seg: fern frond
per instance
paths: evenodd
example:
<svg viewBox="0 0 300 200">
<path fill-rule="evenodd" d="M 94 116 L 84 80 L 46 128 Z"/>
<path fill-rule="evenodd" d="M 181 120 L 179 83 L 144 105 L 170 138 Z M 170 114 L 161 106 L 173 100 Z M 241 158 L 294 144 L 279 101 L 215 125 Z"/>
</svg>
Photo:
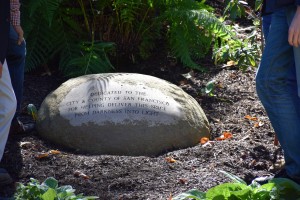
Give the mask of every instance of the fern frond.
<svg viewBox="0 0 300 200">
<path fill-rule="evenodd" d="M 31 17 L 37 14 L 35 13 L 39 13 L 39 17 L 41 18 L 45 18 L 50 26 L 51 24 L 55 14 L 58 10 L 61 4 L 62 4 L 62 0 L 31 0 L 26 4 L 30 10 L 29 9 L 30 17 Z"/>
<path fill-rule="evenodd" d="M 205 9 L 186 9 L 191 7 L 195 8 L 198 7 L 200 8 L 198 4 L 186 5 L 186 2 L 180 2 L 187 7 L 182 8 L 174 7 L 168 8 L 162 16 L 163 19 L 168 21 L 170 25 L 169 32 L 169 36 L 170 46 L 173 53 L 179 58 L 180 58 L 184 65 L 193 68 L 200 69 L 198 65 L 195 62 L 195 60 L 204 57 L 207 53 L 212 44 L 213 38 L 220 38 L 224 40 L 232 35 L 231 31 L 218 19 L 213 14 L 209 12 Z M 175 0 L 170 0 L 174 3 L 179 3 Z"/>
<path fill-rule="evenodd" d="M 183 27 L 185 25 L 178 25 L 174 26 L 174 25 L 170 28 L 170 32 L 169 34 L 171 50 L 173 54 L 177 57 L 179 57 L 181 61 L 184 65 L 194 69 L 200 69 L 199 65 L 196 64 L 192 59 L 190 49 L 190 44 L 188 36 L 187 37 L 186 32 Z"/>
<path fill-rule="evenodd" d="M 35 22 L 35 29 L 30 32 L 27 37 L 27 43 L 26 64 L 26 69 L 30 71 L 30 70 L 34 69 L 38 65 L 46 63 L 51 56 L 52 56 L 54 51 L 57 46 L 55 45 L 58 37 L 57 33 L 59 33 L 54 29 L 52 27 L 52 29 L 47 26 L 44 25 L 45 21 L 42 17 L 40 20 Z"/>
<path fill-rule="evenodd" d="M 211 33 L 213 33 L 215 37 L 219 37 L 223 39 L 226 39 L 232 36 L 233 34 L 228 27 L 221 22 L 214 14 L 209 12 L 206 10 L 191 10 L 190 9 L 189 14 L 192 19 L 195 19 L 196 24 L 203 27 Z"/>
<path fill-rule="evenodd" d="M 102 73 L 111 71 L 113 68 L 106 54 L 106 52 L 114 47 L 114 43 L 88 43 L 90 42 L 82 44 L 72 45 L 72 51 L 66 52 L 61 55 L 62 57 L 60 65 L 65 75 L 69 77 L 75 77 L 80 75 L 91 74 Z"/>
</svg>

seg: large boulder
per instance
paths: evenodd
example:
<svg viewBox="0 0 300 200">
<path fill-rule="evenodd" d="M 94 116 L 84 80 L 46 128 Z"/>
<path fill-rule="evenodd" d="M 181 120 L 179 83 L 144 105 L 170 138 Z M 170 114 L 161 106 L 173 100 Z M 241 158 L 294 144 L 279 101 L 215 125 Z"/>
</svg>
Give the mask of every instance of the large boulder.
<svg viewBox="0 0 300 200">
<path fill-rule="evenodd" d="M 53 142 L 79 151 L 94 154 L 126 155 L 135 156 L 143 155 L 150 156 L 158 155 L 167 151 L 194 146 L 199 143 L 200 138 L 209 136 L 209 125 L 206 116 L 196 100 L 186 93 L 179 87 L 164 80 L 151 76 L 138 74 L 118 73 L 110 73 L 106 74 L 98 74 L 82 76 L 77 78 L 71 79 L 64 83 L 57 89 L 46 97 L 39 110 L 38 115 L 37 127 L 39 134 Z"/>
</svg>

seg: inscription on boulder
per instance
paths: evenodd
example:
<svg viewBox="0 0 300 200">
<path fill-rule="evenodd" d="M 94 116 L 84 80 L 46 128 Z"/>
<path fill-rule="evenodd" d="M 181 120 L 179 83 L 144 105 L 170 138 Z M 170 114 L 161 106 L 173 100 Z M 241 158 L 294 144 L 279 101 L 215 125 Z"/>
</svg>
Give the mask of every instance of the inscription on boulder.
<svg viewBox="0 0 300 200">
<path fill-rule="evenodd" d="M 204 113 L 198 103 L 190 96 L 177 86 L 158 78 L 150 76 L 138 74 L 132 74 L 117 73 L 113 74 L 97 74 L 84 76 L 69 80 L 63 84 L 56 90 L 47 96 L 39 109 L 37 125 L 38 132 L 44 137 L 54 142 L 79 151 L 97 154 L 132 155 L 132 156 L 145 155 L 153 156 L 171 150 L 189 147 L 197 144 L 200 138 L 209 135 L 208 122 Z"/>
<path fill-rule="evenodd" d="M 73 126 L 80 126 L 85 123 L 93 122 L 99 125 L 106 123 L 108 121 L 116 123 L 123 123 L 127 124 L 129 119 L 133 123 L 144 120 L 148 123 L 149 126 L 153 126 L 159 123 L 172 124 L 176 123 L 176 119 L 182 115 L 181 111 L 183 107 L 173 99 L 163 94 L 160 90 L 143 85 L 129 85 L 114 83 L 114 82 L 110 84 L 110 90 L 102 91 L 100 86 L 105 83 L 102 79 L 96 79 L 82 84 L 76 88 L 72 89 L 66 96 L 59 106 L 60 115 L 67 118 Z"/>
</svg>

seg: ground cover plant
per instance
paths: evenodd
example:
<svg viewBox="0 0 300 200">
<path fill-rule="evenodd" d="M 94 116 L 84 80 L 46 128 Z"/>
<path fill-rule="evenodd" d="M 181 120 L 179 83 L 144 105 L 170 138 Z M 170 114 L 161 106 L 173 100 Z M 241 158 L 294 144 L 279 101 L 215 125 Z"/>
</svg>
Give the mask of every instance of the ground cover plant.
<svg viewBox="0 0 300 200">
<path fill-rule="evenodd" d="M 257 181 L 257 179 L 253 180 L 251 184 L 247 186 L 247 183 L 241 179 L 229 173 L 221 171 L 226 175 L 234 181 L 230 183 L 224 183 L 211 188 L 207 192 L 202 192 L 198 190 L 191 190 L 187 192 L 181 194 L 171 199 L 174 200 L 183 200 L 191 198 L 197 200 L 225 199 L 232 200 L 236 199 L 245 200 L 265 200 L 294 199 L 300 195 L 300 186 L 296 183 L 288 179 L 282 178 L 275 178 L 271 180 L 267 183 L 261 185 Z"/>
<path fill-rule="evenodd" d="M 97 197 L 93 196 L 83 196 L 83 194 L 79 194 L 77 195 L 75 194 L 75 190 L 72 186 L 68 185 L 62 186 L 59 187 L 58 182 L 57 180 L 51 177 L 48 177 L 43 183 L 39 183 L 39 181 L 35 179 L 31 178 L 30 182 L 25 185 L 21 183 L 19 183 L 17 187 L 16 192 L 14 195 L 14 199 L 19 200 L 25 200 L 23 199 L 30 200 L 90 200 L 97 199 Z"/>
</svg>

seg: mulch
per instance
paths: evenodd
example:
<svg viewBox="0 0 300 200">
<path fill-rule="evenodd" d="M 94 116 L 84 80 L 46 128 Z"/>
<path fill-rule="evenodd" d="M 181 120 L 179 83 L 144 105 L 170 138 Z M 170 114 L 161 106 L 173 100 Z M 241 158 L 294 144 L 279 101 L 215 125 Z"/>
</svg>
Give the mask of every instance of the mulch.
<svg viewBox="0 0 300 200">
<path fill-rule="evenodd" d="M 194 72 L 174 66 L 166 69 L 166 63 L 156 63 L 159 67 L 150 70 L 149 66 L 154 64 L 148 62 L 142 69 L 150 74 L 170 81 L 179 86 L 196 99 L 203 109 L 210 123 L 211 136 L 210 143 L 189 148 L 166 153 L 156 157 L 139 157 L 100 155 L 85 155 L 65 149 L 49 142 L 40 137 L 36 131 L 23 135 L 10 135 L 1 166 L 7 168 L 17 182 L 27 183 L 31 177 L 43 181 L 48 177 L 53 177 L 59 180 L 59 185 L 71 185 L 75 188 L 77 193 L 99 196 L 100 199 L 165 199 L 185 191 L 196 188 L 203 191 L 218 184 L 231 181 L 220 172 L 221 170 L 235 174 L 249 183 L 256 177 L 271 175 L 282 158 L 282 152 L 280 147 L 273 145 L 274 133 L 271 127 L 267 116 L 256 95 L 254 79 L 255 75 L 255 69 L 250 69 L 246 72 L 242 72 L 235 68 L 224 68 L 212 65 L 207 68 L 207 72 Z M 56 72 L 49 76 L 42 76 L 39 71 L 26 74 L 25 83 L 24 107 L 31 102 L 39 108 L 46 95 L 58 87 L 65 79 Z M 200 92 L 211 79 L 215 81 L 216 86 L 212 96 Z M 0 196 L 9 196 L 13 194 L 13 187 L 0 188 Z M 225 132 L 230 132 L 234 136 L 230 139 L 219 141 L 215 139 Z M 52 150 L 59 150 L 60 154 L 53 154 L 43 157 L 41 153 L 48 153 Z M 31 117 L 24 115 L 22 121 L 30 121 Z M 173 158 L 176 162 L 169 162 L 169 158 Z M 191 76 L 182 76 L 188 72 Z"/>
<path fill-rule="evenodd" d="M 76 189 L 76 193 L 84 193 L 84 195 L 94 195 L 104 200 L 151 199 L 156 200 L 165 199 L 191 189 L 197 189 L 204 191 L 216 185 L 231 181 L 219 171 L 221 170 L 232 173 L 250 183 L 255 177 L 272 175 L 276 169 L 282 165 L 282 151 L 279 146 L 274 145 L 274 133 L 264 109 L 256 95 L 254 78 L 256 69 L 249 69 L 245 72 L 241 72 L 235 66 L 227 67 L 217 66 L 212 63 L 211 59 L 207 58 L 201 61 L 201 65 L 207 67 L 205 72 L 194 72 L 184 68 L 161 54 L 147 61 L 123 68 L 130 72 L 134 72 L 152 75 L 169 81 L 177 85 L 196 99 L 203 109 L 210 123 L 211 136 L 210 142 L 204 145 L 200 144 L 190 148 L 173 151 L 154 157 L 138 156 L 140 157 L 100 155 L 88 155 L 69 150 L 51 143 L 40 137 L 37 131 L 22 135 L 11 135 L 8 140 L 1 167 L 5 167 L 16 181 L 24 183 L 28 182 L 31 177 L 43 182 L 47 177 L 53 177 L 58 180 L 60 185 L 71 185 Z M 23 108 L 30 103 L 34 104 L 38 109 L 45 97 L 66 80 L 53 66 L 51 76 L 45 75 L 43 69 L 26 73 Z M 8 186 L 0 189 L 0 197 L 10 197 L 14 192 L 14 186 Z M 215 89 L 212 96 L 203 93 L 206 83 L 215 80 Z M 215 140 L 225 132 L 231 132 L 233 137 L 226 140 Z M 59 150 L 60 154 L 49 154 L 45 157 L 40 153 L 48 153 L 52 150 Z M 22 121 L 27 122 L 33 121 L 28 115 L 23 114 Z M 213 5 L 220 6 L 220 1 L 207 1 Z M 170 158 L 175 161 L 170 163 Z M 189 76 L 183 75 L 189 73 Z"/>
</svg>

